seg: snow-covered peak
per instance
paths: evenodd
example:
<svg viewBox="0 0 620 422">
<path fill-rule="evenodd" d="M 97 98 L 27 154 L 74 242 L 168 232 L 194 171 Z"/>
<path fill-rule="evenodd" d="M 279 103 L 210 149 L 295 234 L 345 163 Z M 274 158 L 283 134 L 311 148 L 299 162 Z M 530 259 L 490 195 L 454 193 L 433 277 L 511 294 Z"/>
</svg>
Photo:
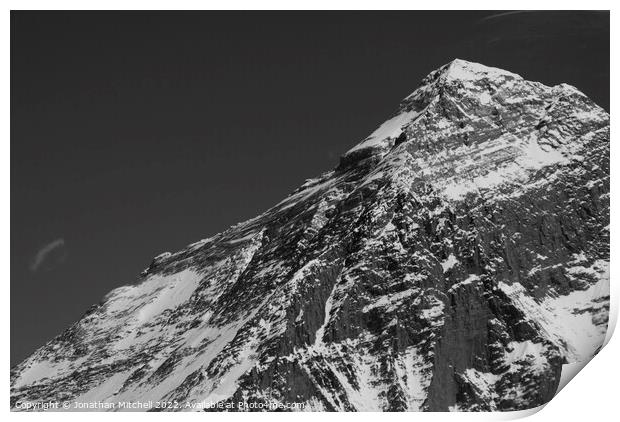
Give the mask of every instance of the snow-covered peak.
<svg viewBox="0 0 620 422">
<path fill-rule="evenodd" d="M 501 84 L 508 80 L 513 80 L 517 82 L 524 82 L 523 78 L 519 75 L 505 70 L 456 58 L 450 62 L 434 70 L 421 80 L 419 87 L 404 99 L 402 104 L 407 104 L 413 99 L 422 97 L 429 101 L 430 97 L 438 95 L 441 87 L 459 84 L 467 88 L 485 81 L 494 84 Z"/>
<path fill-rule="evenodd" d="M 398 112 L 384 123 L 368 137 L 347 152 L 341 162 L 341 168 L 376 166 L 371 180 L 378 180 L 377 173 L 386 177 L 397 175 L 402 179 L 400 166 L 405 165 L 413 169 L 410 183 L 414 185 L 423 184 L 431 186 L 434 191 L 449 199 L 460 200 L 469 193 L 492 190 L 502 187 L 522 184 L 532 174 L 540 169 L 568 162 L 568 157 L 577 156 L 590 135 L 608 123 L 608 115 L 574 87 L 564 84 L 552 87 L 526 80 L 514 73 L 459 59 L 455 59 L 427 75 L 416 90 L 401 102 Z"/>
<path fill-rule="evenodd" d="M 411 94 L 403 99 L 397 112 L 370 135 L 347 152 L 343 158 L 347 160 L 352 156 L 365 158 L 367 154 L 384 153 L 396 144 L 400 136 L 405 132 L 405 128 L 411 125 L 428 111 L 429 105 L 438 105 L 441 96 L 457 96 L 473 98 L 478 103 L 488 104 L 491 100 L 491 92 L 487 89 L 492 86 L 494 91 L 503 85 L 508 89 L 526 82 L 521 76 L 504 70 L 460 59 L 455 59 L 428 74 L 421 82 L 420 86 Z"/>
<path fill-rule="evenodd" d="M 609 305 L 609 114 L 568 84 L 548 87 L 507 72 L 458 59 L 432 72 L 389 120 L 345 156 L 339 167 L 303 184 L 282 202 L 258 216 L 177 252 L 158 255 L 137 283 L 114 290 L 80 320 L 11 370 L 11 407 L 16 410 L 38 410 L 21 404 L 66 403 L 81 411 L 91 402 L 107 410 L 133 410 L 110 406 L 120 403 L 171 403 L 181 405 L 150 410 L 248 410 L 257 404 L 296 405 L 285 410 L 348 411 L 503 411 L 528 409 L 545 403 L 555 394 L 564 364 L 578 364 L 594 355 L 604 344 Z"/>
<path fill-rule="evenodd" d="M 456 80 L 467 81 L 474 81 L 484 79 L 496 79 L 511 78 L 522 79 L 521 76 L 514 73 L 493 67 L 486 66 L 482 64 L 459 59 L 456 59 L 441 68 L 445 77 L 445 81 L 452 81 Z"/>
</svg>

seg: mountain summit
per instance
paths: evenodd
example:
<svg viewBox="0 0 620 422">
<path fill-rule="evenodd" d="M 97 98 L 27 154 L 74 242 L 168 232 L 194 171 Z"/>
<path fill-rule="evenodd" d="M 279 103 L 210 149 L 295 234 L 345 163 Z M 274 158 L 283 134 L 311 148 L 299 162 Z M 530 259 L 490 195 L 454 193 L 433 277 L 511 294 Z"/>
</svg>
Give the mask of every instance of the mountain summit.
<svg viewBox="0 0 620 422">
<path fill-rule="evenodd" d="M 456 59 L 425 77 L 418 88 L 401 102 L 393 116 L 343 156 L 335 169 L 310 180 L 263 214 L 177 252 L 158 255 L 136 283 L 113 290 L 80 320 L 11 370 L 11 406 L 16 409 L 27 408 L 22 404 L 64 400 L 79 409 L 80 404 L 98 403 L 99 408 L 124 410 L 118 403 L 156 402 L 149 410 L 305 410 L 460 411 L 521 410 L 541 405 L 554 397 L 566 366 L 590 359 L 604 345 L 609 309 L 609 115 L 575 88 L 565 84 L 549 87 L 509 72 Z"/>
</svg>

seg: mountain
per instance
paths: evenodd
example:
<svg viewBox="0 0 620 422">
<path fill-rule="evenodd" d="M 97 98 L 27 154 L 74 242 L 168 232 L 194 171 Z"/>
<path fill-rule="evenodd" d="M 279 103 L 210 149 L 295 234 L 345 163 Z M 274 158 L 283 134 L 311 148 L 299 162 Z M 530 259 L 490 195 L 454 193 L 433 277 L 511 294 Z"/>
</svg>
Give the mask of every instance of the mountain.
<svg viewBox="0 0 620 422">
<path fill-rule="evenodd" d="M 574 87 L 565 84 L 549 87 L 509 72 L 456 59 L 428 75 L 412 94 L 403 99 L 394 115 L 367 138 L 343 155 L 337 168 L 311 180 L 263 214 L 177 252 L 158 255 L 135 284 L 114 289 L 76 323 L 11 370 L 11 406 L 20 411 L 26 403 L 69 401 L 72 409 L 88 403 L 101 409 L 199 410 L 484 411 L 529 409 L 549 401 L 557 390 L 564 366 L 589 360 L 602 347 L 607 329 L 609 302 L 609 115 Z"/>
</svg>

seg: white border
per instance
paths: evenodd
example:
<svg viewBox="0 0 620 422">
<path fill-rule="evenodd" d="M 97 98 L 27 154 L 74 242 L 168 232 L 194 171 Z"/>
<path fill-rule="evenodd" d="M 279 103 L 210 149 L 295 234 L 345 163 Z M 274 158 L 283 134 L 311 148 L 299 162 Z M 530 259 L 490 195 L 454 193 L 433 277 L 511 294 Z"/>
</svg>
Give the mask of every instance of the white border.
<svg viewBox="0 0 620 422">
<path fill-rule="evenodd" d="M 5 291 L 2 300 L 2 312 L 4 316 L 4 347 L 0 348 L 0 353 L 4 362 L 9 362 L 9 332 L 10 222 L 10 54 L 10 10 L 180 10 L 229 9 L 233 10 L 256 9 L 336 10 L 345 9 L 385 10 L 392 9 L 443 10 L 512 10 L 516 9 L 547 10 L 573 9 L 586 10 L 611 10 L 611 46 L 618 46 L 617 16 L 613 1 L 569 1 L 555 2 L 538 0 L 506 1 L 432 1 L 383 0 L 379 2 L 364 0 L 351 1 L 319 0 L 308 1 L 256 0 L 240 0 L 223 2 L 188 0 L 164 1 L 160 0 L 144 1 L 127 0 L 89 1 L 18 1 L 8 0 L 2 22 L 4 38 L 1 44 L 3 65 L 1 69 L 4 82 L 1 89 L 2 99 L 2 110 L 1 173 L 0 184 L 4 201 L 1 208 L 3 241 L 0 250 L 1 268 L 6 268 Z M 620 346 L 616 338 L 609 338 L 614 328 L 610 327 L 608 339 L 609 343 L 593 361 L 548 404 L 542 412 L 531 411 L 508 413 L 461 413 L 457 414 L 439 413 L 420 413 L 413 415 L 402 413 L 394 413 L 386 417 L 409 421 L 413 418 L 425 420 L 503 420 L 512 419 L 534 413 L 532 420 L 546 420 L 550 418 L 565 421 L 613 420 L 617 418 L 616 403 L 620 379 Z M 11 419 L 80 420 L 86 416 L 82 413 L 70 414 L 15 413 L 9 411 L 9 375 L 6 367 L 5 377 L 4 410 Z M 252 414 L 255 420 L 284 420 L 291 417 L 309 420 L 317 417 L 328 419 L 344 419 L 375 418 L 373 414 L 356 414 L 334 413 L 289 415 L 277 413 Z M 617 110 L 618 84 L 615 78 L 618 70 L 618 56 L 611 47 L 611 114 L 612 136 L 616 125 L 613 110 Z M 618 237 L 615 227 L 620 227 L 618 222 L 616 189 L 612 183 L 611 188 L 611 256 L 618 256 Z M 197 414 L 172 415 L 152 414 L 148 418 L 192 418 L 226 420 L 236 420 L 245 418 L 239 414 Z M 619 305 L 618 285 L 615 281 L 611 283 L 612 294 L 611 323 L 615 327 Z M 94 413 L 87 416 L 96 420 L 106 420 L 112 415 L 101 413 Z M 611 145 L 612 163 L 616 162 L 618 146 L 612 140 Z M 134 416 L 127 413 L 112 416 L 126 420 Z M 612 180 L 617 176 L 619 167 L 612 164 Z M 615 260 L 611 261 L 612 281 L 616 272 Z"/>
</svg>

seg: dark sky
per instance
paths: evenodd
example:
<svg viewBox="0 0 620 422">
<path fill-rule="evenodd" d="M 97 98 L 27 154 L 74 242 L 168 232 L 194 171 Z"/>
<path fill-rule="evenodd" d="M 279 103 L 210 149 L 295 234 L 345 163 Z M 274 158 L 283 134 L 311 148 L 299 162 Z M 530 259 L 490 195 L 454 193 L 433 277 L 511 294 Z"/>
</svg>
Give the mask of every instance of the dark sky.
<svg viewBox="0 0 620 422">
<path fill-rule="evenodd" d="M 566 82 L 574 85 L 609 110 L 609 13 L 403 12 L 162 12 L 158 13 L 66 12 L 12 12 L 11 19 L 11 364 L 16 364 L 76 320 L 112 288 L 130 283 L 157 253 L 176 250 L 254 216 L 280 201 L 303 181 L 335 166 L 339 155 L 371 133 L 418 84 L 427 73 L 456 57 L 503 68 L 550 85 Z"/>
</svg>

